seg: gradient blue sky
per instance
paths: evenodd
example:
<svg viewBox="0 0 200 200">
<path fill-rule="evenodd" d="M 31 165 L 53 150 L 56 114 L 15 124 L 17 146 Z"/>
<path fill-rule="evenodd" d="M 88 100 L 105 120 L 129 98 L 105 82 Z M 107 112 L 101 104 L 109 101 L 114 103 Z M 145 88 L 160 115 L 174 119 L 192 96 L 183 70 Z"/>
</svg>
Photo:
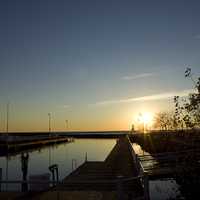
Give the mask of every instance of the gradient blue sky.
<svg viewBox="0 0 200 200">
<path fill-rule="evenodd" d="M 10 130 L 48 130 L 48 112 L 52 113 L 52 125 L 55 130 L 65 130 L 65 120 L 69 119 L 70 130 L 96 130 L 129 129 L 134 117 L 141 111 L 155 112 L 168 109 L 173 105 L 170 96 L 177 94 L 185 95 L 192 87 L 192 83 L 184 78 L 184 70 L 189 64 L 197 75 L 200 71 L 200 2 L 192 0 L 171 0 L 167 1 L 161 0 L 156 1 L 116 0 L 98 0 L 47 0 L 1 0 L 0 6 L 0 130 L 5 130 L 5 111 L 6 102 L 10 101 Z"/>
</svg>

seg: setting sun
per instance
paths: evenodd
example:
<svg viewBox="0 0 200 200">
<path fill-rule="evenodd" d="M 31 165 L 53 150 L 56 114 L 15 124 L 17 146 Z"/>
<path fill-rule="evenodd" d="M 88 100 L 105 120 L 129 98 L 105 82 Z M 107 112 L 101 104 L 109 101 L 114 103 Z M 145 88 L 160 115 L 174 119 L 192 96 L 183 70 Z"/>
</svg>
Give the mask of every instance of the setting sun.
<svg viewBox="0 0 200 200">
<path fill-rule="evenodd" d="M 138 122 L 144 123 L 147 124 L 151 124 L 153 120 L 153 114 L 149 112 L 143 112 L 145 113 L 140 113 L 138 117 Z"/>
<path fill-rule="evenodd" d="M 138 127 L 139 125 L 140 129 L 146 130 L 150 128 L 153 123 L 153 113 L 149 112 L 141 112 L 143 113 L 139 113 L 139 115 L 137 117 Z M 142 127 L 142 128 L 140 127 L 141 125 Z"/>
<path fill-rule="evenodd" d="M 151 124 L 153 119 L 153 114 L 148 112 L 146 112 L 142 114 L 142 121 L 146 124 Z"/>
</svg>

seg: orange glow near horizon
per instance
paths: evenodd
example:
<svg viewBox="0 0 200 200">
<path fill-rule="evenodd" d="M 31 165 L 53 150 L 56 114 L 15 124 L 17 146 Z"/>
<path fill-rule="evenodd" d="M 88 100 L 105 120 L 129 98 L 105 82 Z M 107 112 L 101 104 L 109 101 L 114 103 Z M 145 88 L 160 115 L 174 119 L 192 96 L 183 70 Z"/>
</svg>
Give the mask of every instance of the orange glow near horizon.
<svg viewBox="0 0 200 200">
<path fill-rule="evenodd" d="M 146 124 L 152 124 L 153 116 L 153 114 L 148 112 L 146 112 L 142 114 L 142 121 Z"/>
<path fill-rule="evenodd" d="M 150 128 L 153 124 L 153 122 L 154 114 L 150 112 L 142 112 L 138 114 L 137 117 L 137 123 L 140 127 L 142 124 L 142 129 L 146 130 Z"/>
</svg>

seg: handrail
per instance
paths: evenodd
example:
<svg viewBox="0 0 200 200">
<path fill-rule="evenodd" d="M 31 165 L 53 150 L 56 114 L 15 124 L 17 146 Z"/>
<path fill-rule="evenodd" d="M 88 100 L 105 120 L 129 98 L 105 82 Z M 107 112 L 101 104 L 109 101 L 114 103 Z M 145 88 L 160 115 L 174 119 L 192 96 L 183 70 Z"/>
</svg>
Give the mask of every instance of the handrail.
<svg viewBox="0 0 200 200">
<path fill-rule="evenodd" d="M 0 183 L 6 184 L 4 183 L 16 184 L 20 183 L 24 184 L 22 183 L 33 184 L 47 184 L 47 183 L 51 184 L 55 183 L 59 183 L 61 181 L 30 181 L 16 180 L 1 180 Z"/>
<path fill-rule="evenodd" d="M 128 137 L 127 136 L 128 142 L 128 147 L 133 159 L 133 162 L 138 166 L 136 166 L 139 171 L 138 176 L 126 177 L 113 177 L 113 179 L 92 180 L 78 180 L 70 181 L 72 180 L 66 181 L 45 181 L 47 180 L 41 181 L 33 181 L 27 180 L 29 181 L 13 180 L 0 180 L 0 184 L 4 183 L 5 184 L 9 183 L 12 184 L 49 184 L 48 188 L 51 189 L 60 189 L 56 187 L 52 187 L 53 186 L 69 186 L 69 184 L 88 184 L 86 183 L 91 184 L 100 183 L 104 184 L 105 183 L 116 184 L 116 189 L 120 195 L 122 191 L 121 184 L 122 184 L 127 181 L 129 181 L 140 180 L 142 184 L 141 184 L 144 190 L 144 194 L 143 198 L 147 200 L 149 199 L 149 187 L 148 174 L 145 172 L 143 167 L 137 156 L 137 154 L 135 154 L 134 150 Z"/>
<path fill-rule="evenodd" d="M 128 144 L 129 148 L 129 149 L 131 152 L 132 157 L 138 171 L 140 178 L 141 176 L 140 180 L 144 190 L 144 198 L 145 200 L 149 200 L 150 199 L 149 192 L 149 183 L 148 174 L 144 169 L 141 162 L 140 161 L 137 154 L 135 152 L 131 144 L 129 137 L 127 136 L 128 141 L 129 145 Z"/>
<path fill-rule="evenodd" d="M 183 153 L 196 152 L 200 152 L 200 149 L 191 149 L 189 150 L 180 151 L 174 152 L 170 152 L 160 153 L 145 155 L 141 155 L 138 157 L 146 157 L 150 156 L 155 157 L 153 156 L 157 157 L 155 156 L 160 156 L 168 154 L 176 154 Z"/>
<path fill-rule="evenodd" d="M 70 181 L 72 180 L 68 181 L 30 181 L 14 180 L 1 180 L 0 183 L 8 183 L 15 184 L 19 183 L 36 184 L 48 184 L 46 183 L 53 184 L 61 184 L 65 185 L 65 183 L 94 183 L 116 183 L 118 182 L 119 178 L 114 178 L 116 179 L 110 179 L 94 180 L 80 180 Z M 141 176 L 127 177 L 129 178 L 124 177 L 120 178 L 121 181 L 123 182 L 132 180 L 136 180 L 145 177 L 140 175 Z"/>
<path fill-rule="evenodd" d="M 112 180 L 96 180 L 78 181 L 71 181 L 67 182 L 61 181 L 25 181 L 13 180 L 3 181 L 5 180 L 0 181 L 0 184 L 5 183 L 18 184 L 16 183 L 25 184 L 52 184 L 53 187 L 48 187 L 41 191 L 57 190 L 55 191 L 59 190 L 59 183 L 62 189 L 62 186 L 69 186 L 69 184 L 73 184 L 73 183 L 77 184 L 86 183 L 84 184 L 91 183 L 91 184 L 98 183 L 103 183 L 101 184 L 107 183 L 111 183 L 116 185 L 116 189 L 118 200 L 122 200 L 121 199 L 123 192 L 122 186 L 123 182 L 128 181 L 130 181 L 143 178 L 144 180 L 144 185 L 147 184 L 148 184 L 148 178 L 144 176 L 136 176 L 138 177 L 134 177 L 126 178 L 120 177 L 116 179 Z M 148 193 L 149 188 L 145 187 L 147 188 L 144 188 L 144 195 L 140 196 L 137 197 L 137 199 L 149 200 L 149 191 Z"/>
<path fill-rule="evenodd" d="M 139 159 L 137 158 L 140 157 L 136 154 L 135 153 L 131 145 L 130 146 L 131 143 L 129 137 L 127 137 L 129 144 L 129 148 L 133 157 L 133 159 L 136 165 L 140 165 L 135 167 L 139 168 L 137 169 L 142 169 L 142 173 L 143 175 L 145 171 Z M 141 171 L 138 172 L 141 174 Z"/>
</svg>

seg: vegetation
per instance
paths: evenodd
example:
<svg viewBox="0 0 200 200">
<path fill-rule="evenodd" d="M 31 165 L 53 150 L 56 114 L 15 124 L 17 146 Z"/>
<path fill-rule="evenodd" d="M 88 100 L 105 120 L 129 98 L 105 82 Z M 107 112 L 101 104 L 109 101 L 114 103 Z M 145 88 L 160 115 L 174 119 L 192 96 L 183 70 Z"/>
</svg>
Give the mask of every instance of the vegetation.
<svg viewBox="0 0 200 200">
<path fill-rule="evenodd" d="M 160 112 L 156 114 L 154 118 L 154 127 L 159 129 L 162 130 L 170 130 L 174 129 L 174 118 L 172 113 L 166 112 Z"/>
<path fill-rule="evenodd" d="M 200 127 L 200 77 L 197 78 L 197 80 L 194 80 L 191 68 L 187 68 L 185 72 L 185 76 L 186 78 L 190 78 L 194 84 L 195 92 L 188 95 L 188 97 L 184 98 L 181 99 L 179 96 L 175 96 L 174 98 L 175 106 L 175 117 L 177 121 L 177 124 L 181 124 L 187 128 Z"/>
<path fill-rule="evenodd" d="M 185 77 L 190 79 L 193 83 L 195 91 L 186 97 L 175 96 L 174 98 L 175 110 L 173 114 L 172 113 L 162 112 L 158 113 L 155 117 L 155 128 L 159 128 L 161 130 L 179 129 L 200 127 L 200 77 L 199 77 L 195 80 L 193 75 L 192 72 L 191 68 L 186 68 L 185 73 Z"/>
</svg>

